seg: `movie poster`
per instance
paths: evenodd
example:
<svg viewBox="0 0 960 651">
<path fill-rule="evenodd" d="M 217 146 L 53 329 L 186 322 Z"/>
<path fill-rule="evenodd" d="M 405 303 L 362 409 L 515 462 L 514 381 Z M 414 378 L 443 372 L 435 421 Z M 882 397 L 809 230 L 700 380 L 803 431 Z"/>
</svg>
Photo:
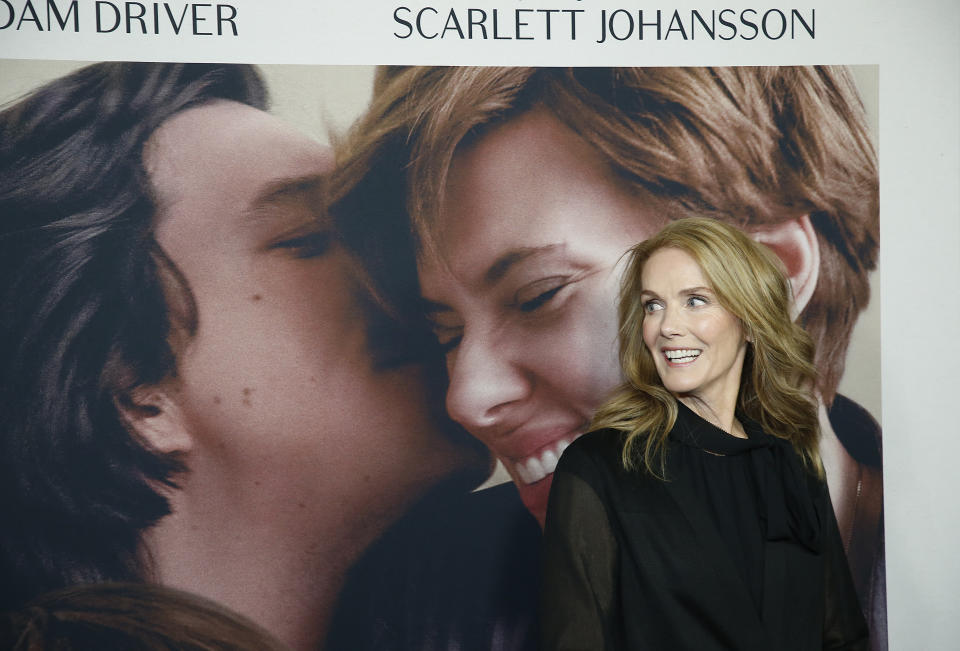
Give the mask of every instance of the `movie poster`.
<svg viewBox="0 0 960 651">
<path fill-rule="evenodd" d="M 943 341 L 955 330 L 957 261 L 957 37 L 946 28 L 958 10 L 933 2 L 909 11 L 915 27 L 905 33 L 893 13 L 862 4 L 744 7 L 581 2 L 323 6 L 312 3 L 160 3 L 0 1 L 0 100 L 3 104 L 4 387 L 5 519 L 4 572 L 11 572 L 4 607 L 64 584 L 146 579 L 201 595 L 249 619 L 293 649 L 537 649 L 542 527 L 553 470 L 563 450 L 589 429 L 590 417 L 622 379 L 617 358 L 616 298 L 626 250 L 677 218 L 706 215 L 741 228 L 775 251 L 791 284 L 797 319 L 815 341 L 820 448 L 838 531 L 874 649 L 941 648 L 955 625 L 938 599 L 950 586 L 944 542 L 956 529 L 939 494 L 947 490 L 953 351 Z M 918 428 L 931 440 L 920 451 L 906 433 Z M 909 45 L 920 42 L 933 54 L 921 63 Z M 921 323 L 947 336 L 919 336 Z"/>
</svg>

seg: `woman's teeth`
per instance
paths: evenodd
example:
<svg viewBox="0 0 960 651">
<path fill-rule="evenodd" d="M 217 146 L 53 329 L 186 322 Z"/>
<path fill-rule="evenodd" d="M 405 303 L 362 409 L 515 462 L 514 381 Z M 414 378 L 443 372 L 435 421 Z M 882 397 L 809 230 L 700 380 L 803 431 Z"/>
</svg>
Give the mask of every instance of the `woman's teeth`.
<svg viewBox="0 0 960 651">
<path fill-rule="evenodd" d="M 546 448 L 537 455 L 529 457 L 525 460 L 515 462 L 513 466 L 515 474 L 526 484 L 532 484 L 542 480 L 554 471 L 561 455 L 571 442 L 581 435 L 568 439 L 561 439 Z"/>
<path fill-rule="evenodd" d="M 694 349 L 683 349 L 679 350 L 670 350 L 664 351 L 666 358 L 672 362 L 683 363 L 692 361 L 700 355 L 702 351 Z"/>
</svg>

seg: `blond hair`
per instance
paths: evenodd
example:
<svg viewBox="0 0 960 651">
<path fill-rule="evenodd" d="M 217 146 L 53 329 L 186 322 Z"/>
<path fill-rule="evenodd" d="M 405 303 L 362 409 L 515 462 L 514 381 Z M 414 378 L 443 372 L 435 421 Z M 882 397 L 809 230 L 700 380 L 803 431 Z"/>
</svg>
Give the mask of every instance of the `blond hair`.
<svg viewBox="0 0 960 651">
<path fill-rule="evenodd" d="M 677 417 L 676 399 L 662 384 L 652 356 L 643 340 L 642 270 L 653 253 L 664 248 L 679 249 L 694 258 L 721 305 L 741 321 L 748 343 L 737 403 L 737 413 L 761 424 L 766 432 L 790 442 L 809 468 L 822 475 L 818 451 L 819 430 L 817 404 L 812 391 L 815 385 L 814 346 L 809 335 L 791 319 L 791 288 L 774 253 L 728 224 L 709 218 L 688 218 L 672 222 L 659 233 L 629 250 L 618 303 L 620 358 L 625 381 L 596 412 L 591 428 L 611 428 L 627 432 L 622 461 L 628 469 L 640 465 L 662 477 L 667 437 Z"/>
<path fill-rule="evenodd" d="M 542 106 L 594 148 L 629 191 L 670 204 L 668 217 L 710 216 L 751 231 L 808 215 L 816 232 L 821 260 L 817 286 L 798 319 L 817 342 L 820 395 L 829 405 L 842 375 L 850 333 L 869 296 L 868 273 L 876 267 L 879 234 L 878 181 L 875 156 L 859 96 L 846 68 L 815 67 L 663 68 L 512 68 L 414 67 L 380 68 L 371 106 L 340 148 L 339 167 L 332 185 L 333 213 L 338 216 L 347 242 L 364 262 L 381 294 L 401 312 L 417 308 L 416 252 L 431 242 L 454 155 L 493 127 L 534 108 Z"/>
</svg>

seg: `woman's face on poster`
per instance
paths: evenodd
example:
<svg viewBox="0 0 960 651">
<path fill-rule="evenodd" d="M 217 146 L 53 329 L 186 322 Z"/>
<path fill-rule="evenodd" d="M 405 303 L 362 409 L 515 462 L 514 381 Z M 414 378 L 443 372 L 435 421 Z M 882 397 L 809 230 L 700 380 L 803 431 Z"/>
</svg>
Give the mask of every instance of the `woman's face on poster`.
<svg viewBox="0 0 960 651">
<path fill-rule="evenodd" d="M 421 287 L 437 337 L 445 350 L 450 382 L 445 403 L 451 416 L 486 444 L 507 469 L 528 509 L 543 523 L 552 473 L 563 447 L 585 432 L 594 411 L 619 380 L 616 307 L 623 252 L 660 229 L 665 220 L 622 186 L 591 147 L 544 109 L 536 109 L 498 126 L 455 155 L 436 232 L 436 254 L 422 256 L 418 267 Z"/>
<path fill-rule="evenodd" d="M 189 481 L 223 482 L 245 509 L 269 519 L 303 523 L 304 534 L 328 540 L 334 530 L 349 538 L 352 527 L 376 528 L 417 491 L 462 463 L 464 458 L 442 432 L 430 409 L 425 385 L 417 367 L 375 370 L 369 351 L 363 303 L 351 266 L 328 225 L 318 218 L 317 185 L 333 163 L 330 151 L 266 113 L 234 102 L 220 101 L 187 110 L 167 121 L 149 141 L 144 158 L 159 202 L 155 239 L 183 275 L 195 301 L 198 320 L 196 334 L 177 345 L 177 374 L 168 393 L 180 423 L 169 446 L 180 447 L 191 471 Z"/>
</svg>

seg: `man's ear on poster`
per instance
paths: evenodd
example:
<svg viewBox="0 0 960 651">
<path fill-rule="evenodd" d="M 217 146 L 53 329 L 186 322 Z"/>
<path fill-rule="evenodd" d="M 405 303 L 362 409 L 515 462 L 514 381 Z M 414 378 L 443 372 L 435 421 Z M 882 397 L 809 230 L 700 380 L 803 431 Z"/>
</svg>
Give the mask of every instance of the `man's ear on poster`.
<svg viewBox="0 0 960 651">
<path fill-rule="evenodd" d="M 193 438 L 189 431 L 180 406 L 173 396 L 174 389 L 163 384 L 159 385 L 137 387 L 128 393 L 114 398 L 117 408 L 129 427 L 154 451 L 166 454 L 173 453 L 184 454 L 190 452 L 193 446 Z"/>
<path fill-rule="evenodd" d="M 752 238 L 772 249 L 784 264 L 792 289 L 794 298 L 792 310 L 794 320 L 802 312 L 812 296 L 818 282 L 820 266 L 820 253 L 817 237 L 808 214 L 768 227 L 750 232 Z"/>
</svg>

